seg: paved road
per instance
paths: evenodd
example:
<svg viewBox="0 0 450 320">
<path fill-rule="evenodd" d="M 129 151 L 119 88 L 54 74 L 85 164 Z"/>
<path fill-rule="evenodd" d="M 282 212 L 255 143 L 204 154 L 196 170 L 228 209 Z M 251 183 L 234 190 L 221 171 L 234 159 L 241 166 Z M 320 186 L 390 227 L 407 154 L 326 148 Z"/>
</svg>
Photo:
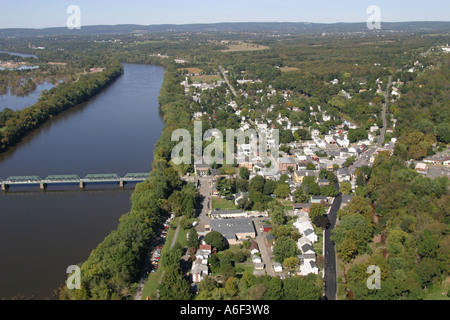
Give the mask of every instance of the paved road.
<svg viewBox="0 0 450 320">
<path fill-rule="evenodd" d="M 340 207 L 342 199 L 342 194 L 340 193 L 334 200 L 332 205 L 328 216 L 330 221 L 330 227 L 325 230 L 325 237 L 324 241 L 325 247 L 325 252 L 324 254 L 326 263 L 325 270 L 325 276 L 324 280 L 325 284 L 325 298 L 328 300 L 337 300 L 337 280 L 336 257 L 335 248 L 334 244 L 331 240 L 331 233 L 336 224 L 337 216 L 337 212 Z M 336 180 L 337 189 L 338 188 L 338 184 Z"/>
<path fill-rule="evenodd" d="M 205 232 L 205 225 L 209 225 L 209 219 L 207 215 L 209 212 L 210 208 L 209 208 L 212 197 L 212 177 L 205 177 L 203 178 L 199 178 L 199 182 L 200 184 L 199 189 L 200 197 L 201 197 L 199 206 L 197 206 L 197 214 L 200 219 L 199 223 L 196 227 L 197 232 Z"/>
<path fill-rule="evenodd" d="M 232 93 L 236 98 L 237 94 L 234 88 L 230 83 L 225 72 L 225 71 L 222 66 L 219 66 L 219 68 L 227 85 L 228 85 Z"/>
<path fill-rule="evenodd" d="M 390 90 L 392 83 L 392 76 L 390 76 L 388 82 L 384 96 L 385 100 L 383 104 L 382 112 L 383 126 L 380 131 L 380 137 L 378 143 L 377 141 L 377 146 L 380 147 L 383 145 L 386 131 L 387 124 L 386 115 L 387 104 Z"/>
<path fill-rule="evenodd" d="M 276 275 L 275 272 L 273 268 L 273 263 L 271 259 L 270 260 L 271 254 L 270 256 L 269 250 L 266 246 L 264 242 L 264 238 L 265 234 L 264 233 L 259 231 L 259 229 L 264 224 L 258 221 L 262 219 L 260 218 L 255 218 L 253 220 L 255 227 L 257 230 L 257 235 L 256 240 L 258 244 L 261 255 L 262 263 L 266 264 L 265 265 L 265 270 L 267 274 L 273 277 L 277 276 Z"/>
</svg>

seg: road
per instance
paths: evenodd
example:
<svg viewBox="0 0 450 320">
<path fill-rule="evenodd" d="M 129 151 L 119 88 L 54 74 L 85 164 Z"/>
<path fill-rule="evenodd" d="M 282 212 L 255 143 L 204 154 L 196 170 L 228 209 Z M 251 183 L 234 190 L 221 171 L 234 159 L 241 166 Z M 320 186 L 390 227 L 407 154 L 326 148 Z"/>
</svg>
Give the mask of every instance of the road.
<svg viewBox="0 0 450 320">
<path fill-rule="evenodd" d="M 230 89 L 232 93 L 236 98 L 237 94 L 234 88 L 230 83 L 225 72 L 225 71 L 221 65 L 220 64 L 219 68 L 221 72 L 226 83 Z"/>
<path fill-rule="evenodd" d="M 197 215 L 200 220 L 198 225 L 196 227 L 197 232 L 205 232 L 205 225 L 209 225 L 209 219 L 207 215 L 210 209 L 210 204 L 212 196 L 212 177 L 204 177 L 198 179 L 200 184 L 198 189 L 200 194 L 200 203 L 197 207 Z"/>
<path fill-rule="evenodd" d="M 377 141 L 377 146 L 380 147 L 383 145 L 386 131 L 387 124 L 386 115 L 387 104 L 390 90 L 392 83 L 392 74 L 389 78 L 388 82 L 384 96 L 384 101 L 382 110 L 382 114 L 383 126 L 380 131 L 380 137 L 378 143 Z"/>
<path fill-rule="evenodd" d="M 340 208 L 342 197 L 341 192 L 334 200 L 332 205 L 328 216 L 330 221 L 330 225 L 325 231 L 325 237 L 324 242 L 325 248 L 325 252 L 324 254 L 326 263 L 325 266 L 325 275 L 324 279 L 325 285 L 325 298 L 328 300 L 337 300 L 337 279 L 336 256 L 335 247 L 333 241 L 331 241 L 331 235 L 332 231 L 336 224 L 337 218 L 337 213 Z M 337 189 L 339 188 L 337 179 L 335 183 Z"/>
<path fill-rule="evenodd" d="M 253 218 L 254 225 L 257 230 L 257 233 L 256 240 L 258 244 L 259 250 L 261 254 L 262 263 L 266 264 L 265 265 L 265 270 L 267 274 L 273 277 L 277 276 L 276 275 L 275 272 L 273 268 L 273 263 L 270 257 L 271 257 L 269 250 L 266 246 L 264 242 L 264 233 L 259 231 L 259 229 L 265 224 L 258 221 L 262 218 L 255 218 L 254 220 Z"/>
</svg>

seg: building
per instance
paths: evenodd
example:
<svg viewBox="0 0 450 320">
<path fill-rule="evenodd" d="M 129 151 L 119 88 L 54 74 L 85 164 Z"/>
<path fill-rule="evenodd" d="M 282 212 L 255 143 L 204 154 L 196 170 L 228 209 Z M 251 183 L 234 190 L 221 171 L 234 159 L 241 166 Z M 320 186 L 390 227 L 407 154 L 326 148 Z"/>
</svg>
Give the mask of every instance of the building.
<svg viewBox="0 0 450 320">
<path fill-rule="evenodd" d="M 250 253 L 253 255 L 260 252 L 259 250 L 259 246 L 257 242 L 253 240 L 250 240 Z"/>
<path fill-rule="evenodd" d="M 195 283 L 199 283 L 200 282 L 209 274 L 208 269 L 207 261 L 206 259 L 206 264 L 203 259 L 196 259 L 193 264 L 191 270 L 192 281 Z"/>
<path fill-rule="evenodd" d="M 230 245 L 241 244 L 243 240 L 248 240 L 256 237 L 256 231 L 252 220 L 248 218 L 244 218 L 240 219 L 212 219 L 210 222 L 210 230 L 219 232 L 225 237 Z"/>
<path fill-rule="evenodd" d="M 417 163 L 415 169 L 415 171 L 421 174 L 422 174 L 426 175 L 428 171 L 428 166 L 424 163 Z"/>
<path fill-rule="evenodd" d="M 208 176 L 210 172 L 211 168 L 209 165 L 205 164 L 196 164 L 194 165 L 195 173 L 199 176 Z"/>
<path fill-rule="evenodd" d="M 279 167 L 279 171 L 284 172 L 288 171 L 289 166 L 290 167 L 294 170 L 298 169 L 297 168 L 297 163 L 294 158 L 288 157 L 282 157 L 284 158 L 279 158 L 278 163 Z"/>
<path fill-rule="evenodd" d="M 318 203 L 320 204 L 323 200 L 326 204 L 328 202 L 328 198 L 325 196 L 311 196 L 311 203 Z"/>
<path fill-rule="evenodd" d="M 296 210 L 300 211 L 298 212 L 309 214 L 310 208 L 312 204 L 310 203 L 294 203 L 293 205 L 293 209 Z"/>
<path fill-rule="evenodd" d="M 281 263 L 277 262 L 276 262 L 273 264 L 273 268 L 275 272 L 282 272 L 283 269 Z"/>
<path fill-rule="evenodd" d="M 211 210 L 209 214 L 210 218 L 213 219 L 233 218 L 241 218 L 246 217 L 248 216 L 247 212 L 245 212 L 241 210 Z"/>
</svg>

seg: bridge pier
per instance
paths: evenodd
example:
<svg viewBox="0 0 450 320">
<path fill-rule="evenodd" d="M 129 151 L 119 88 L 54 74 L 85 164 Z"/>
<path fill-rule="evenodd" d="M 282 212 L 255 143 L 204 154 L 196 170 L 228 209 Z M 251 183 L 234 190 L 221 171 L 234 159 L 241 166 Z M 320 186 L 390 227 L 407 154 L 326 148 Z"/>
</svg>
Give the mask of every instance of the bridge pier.
<svg viewBox="0 0 450 320">
<path fill-rule="evenodd" d="M 79 185 L 80 189 L 84 189 L 85 187 L 85 183 L 84 182 L 80 182 Z"/>
<path fill-rule="evenodd" d="M 40 188 L 42 191 L 46 191 L 47 185 L 46 183 L 40 183 Z"/>
<path fill-rule="evenodd" d="M 127 183 L 125 181 L 121 180 L 120 179 L 119 184 L 120 188 L 124 188 L 124 185 Z"/>
<path fill-rule="evenodd" d="M 9 185 L 5 184 L 2 183 L 1 186 L 1 190 L 6 192 L 9 188 Z"/>
</svg>

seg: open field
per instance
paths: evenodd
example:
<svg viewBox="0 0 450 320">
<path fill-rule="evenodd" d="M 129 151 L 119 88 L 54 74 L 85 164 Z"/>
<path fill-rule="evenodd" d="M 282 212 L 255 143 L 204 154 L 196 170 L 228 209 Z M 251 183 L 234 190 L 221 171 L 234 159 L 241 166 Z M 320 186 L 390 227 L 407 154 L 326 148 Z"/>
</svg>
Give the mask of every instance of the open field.
<svg viewBox="0 0 450 320">
<path fill-rule="evenodd" d="M 270 49 L 269 47 L 261 45 L 251 43 L 239 42 L 235 42 L 229 45 L 228 44 L 228 49 L 224 50 L 221 51 L 224 52 L 229 52 L 248 51 L 253 51 Z"/>
<path fill-rule="evenodd" d="M 212 200 L 212 204 L 211 208 L 214 210 L 218 209 L 223 210 L 236 210 L 238 209 L 236 205 L 235 206 L 234 201 L 230 200 L 223 199 L 221 198 L 213 197 Z"/>
<path fill-rule="evenodd" d="M 199 68 L 193 67 L 189 67 L 191 68 L 178 68 L 177 71 L 181 72 L 185 72 L 186 69 L 187 73 L 188 74 L 199 74 L 204 71 L 203 70 Z"/>
<path fill-rule="evenodd" d="M 302 69 L 295 67 L 282 67 L 278 69 L 280 70 L 280 71 L 285 73 L 298 71 Z"/>
<path fill-rule="evenodd" d="M 193 81 L 191 82 L 204 82 L 209 83 L 207 82 L 223 81 L 222 77 L 218 75 L 200 75 L 196 76 L 193 76 L 189 78 Z"/>
</svg>

